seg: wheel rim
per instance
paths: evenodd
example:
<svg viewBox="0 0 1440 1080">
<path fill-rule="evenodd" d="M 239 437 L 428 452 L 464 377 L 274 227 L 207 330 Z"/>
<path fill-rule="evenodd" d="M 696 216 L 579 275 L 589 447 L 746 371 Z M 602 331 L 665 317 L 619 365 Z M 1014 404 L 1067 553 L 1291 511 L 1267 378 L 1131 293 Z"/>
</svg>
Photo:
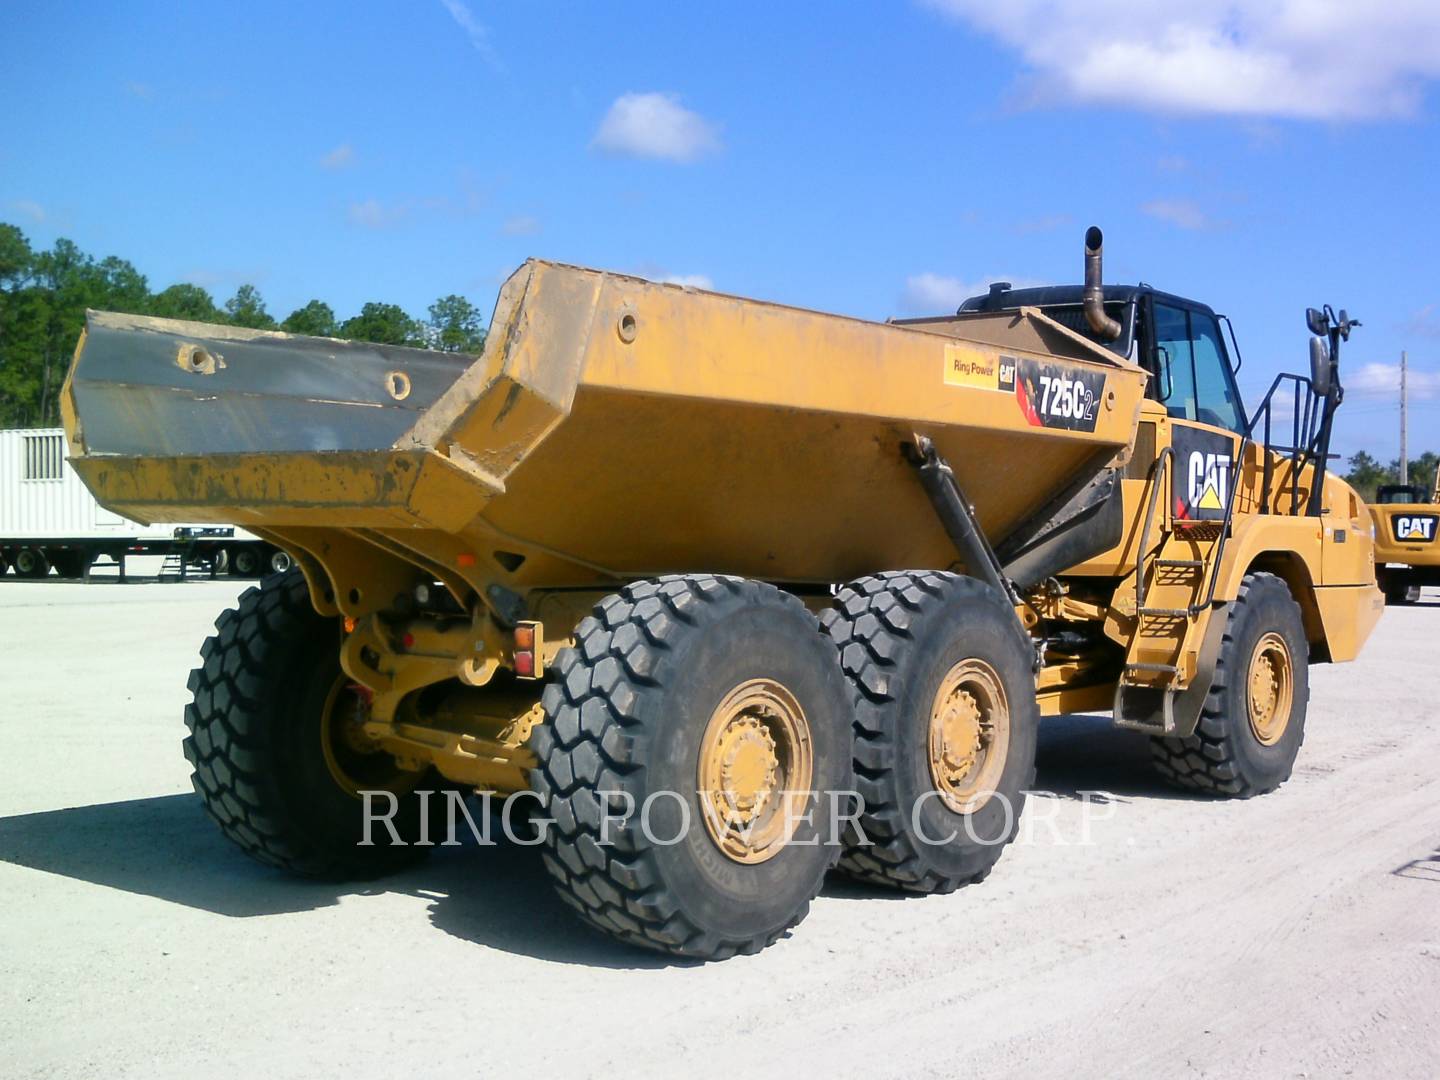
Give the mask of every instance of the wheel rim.
<svg viewBox="0 0 1440 1080">
<path fill-rule="evenodd" d="M 746 681 L 731 690 L 714 710 L 703 734 L 698 766 L 698 791 L 707 832 L 728 858 L 744 864 L 760 863 L 776 856 L 793 834 L 808 797 L 815 764 L 810 726 L 797 700 L 782 684 L 765 678 Z"/>
<path fill-rule="evenodd" d="M 33 553 L 27 550 L 23 550 L 15 556 L 15 567 L 18 572 L 22 574 L 30 574 L 34 572 L 38 565 L 38 557 Z"/>
<path fill-rule="evenodd" d="M 929 760 L 932 779 L 945 805 L 956 814 L 970 814 L 984 806 L 993 796 L 1005 766 L 1010 738 L 1010 712 L 1003 685 L 994 667 L 977 658 L 968 658 L 953 666 L 942 681 L 932 703 L 929 730 Z"/>
<path fill-rule="evenodd" d="M 358 800 L 362 791 L 386 790 L 399 795 L 414 789 L 422 775 L 418 772 L 401 769 L 393 756 L 366 741 L 361 730 L 366 709 L 363 694 L 349 678 L 341 674 L 328 692 L 323 708 L 320 734 L 323 755 L 328 771 L 339 788 Z"/>
<path fill-rule="evenodd" d="M 1247 700 L 1250 727 L 1257 741 L 1267 746 L 1277 743 L 1288 728 L 1293 702 L 1293 665 L 1288 645 L 1282 635 L 1272 631 L 1262 636 L 1257 643 L 1250 662 Z"/>
<path fill-rule="evenodd" d="M 288 570 L 292 564 L 292 560 L 288 553 L 284 551 L 277 551 L 271 556 L 270 563 L 272 571 L 278 573 L 282 573 Z"/>
</svg>

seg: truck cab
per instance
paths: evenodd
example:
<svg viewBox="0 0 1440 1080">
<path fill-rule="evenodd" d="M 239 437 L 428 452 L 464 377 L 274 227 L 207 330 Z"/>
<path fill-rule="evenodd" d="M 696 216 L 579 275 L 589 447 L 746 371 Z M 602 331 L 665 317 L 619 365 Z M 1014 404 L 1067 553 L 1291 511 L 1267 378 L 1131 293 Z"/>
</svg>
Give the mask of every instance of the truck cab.
<svg viewBox="0 0 1440 1080">
<path fill-rule="evenodd" d="M 1111 340 L 1092 329 L 1085 313 L 1083 287 L 1075 285 L 1012 289 L 1005 283 L 996 283 L 987 294 L 969 298 L 959 308 L 958 315 L 1035 307 L 1060 324 L 1145 369 L 1150 376 L 1146 397 L 1163 405 L 1170 418 L 1196 422 L 1237 434 L 1246 432 L 1248 418 L 1234 376 L 1240 365 L 1238 349 L 1228 349 L 1220 325 L 1229 321 L 1204 304 L 1157 290 L 1147 285 L 1116 285 L 1103 287 L 1104 313 L 1121 327 L 1118 335 Z"/>
</svg>

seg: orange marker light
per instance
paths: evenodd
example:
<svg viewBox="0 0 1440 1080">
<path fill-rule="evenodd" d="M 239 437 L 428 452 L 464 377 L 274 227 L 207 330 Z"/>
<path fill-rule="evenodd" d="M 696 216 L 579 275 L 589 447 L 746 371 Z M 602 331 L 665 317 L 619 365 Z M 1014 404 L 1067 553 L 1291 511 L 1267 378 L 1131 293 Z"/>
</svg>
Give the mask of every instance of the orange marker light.
<svg viewBox="0 0 1440 1080">
<path fill-rule="evenodd" d="M 533 650 L 535 641 L 534 627 L 530 625 L 519 625 L 514 632 L 514 642 L 516 650 Z"/>
<path fill-rule="evenodd" d="M 459 567 L 473 567 L 476 563 L 476 556 L 472 553 L 464 552 L 456 555 L 456 562 Z"/>
<path fill-rule="evenodd" d="M 355 617 L 351 616 L 346 616 L 343 621 L 343 625 L 345 633 L 353 633 L 357 625 Z"/>
</svg>

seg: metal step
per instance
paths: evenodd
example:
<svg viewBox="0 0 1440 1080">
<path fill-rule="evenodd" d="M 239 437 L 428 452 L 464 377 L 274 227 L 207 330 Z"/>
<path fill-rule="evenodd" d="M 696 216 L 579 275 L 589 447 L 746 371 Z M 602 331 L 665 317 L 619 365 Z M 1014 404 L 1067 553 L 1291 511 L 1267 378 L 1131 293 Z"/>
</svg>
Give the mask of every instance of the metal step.
<svg viewBox="0 0 1440 1080">
<path fill-rule="evenodd" d="M 1124 667 L 1128 670 L 1133 670 L 1159 672 L 1174 673 L 1179 671 L 1178 665 L 1153 662 L 1127 662 Z"/>
<path fill-rule="evenodd" d="M 1193 559 L 1168 559 L 1158 558 L 1153 560 L 1154 565 L 1161 566 L 1191 568 L 1203 568 L 1205 564 L 1203 560 Z"/>
<path fill-rule="evenodd" d="M 1137 610 L 1139 615 L 1143 616 L 1148 615 L 1178 618 L 1191 618 L 1191 613 L 1189 609 L 1155 608 L 1148 607 L 1142 607 Z"/>
</svg>

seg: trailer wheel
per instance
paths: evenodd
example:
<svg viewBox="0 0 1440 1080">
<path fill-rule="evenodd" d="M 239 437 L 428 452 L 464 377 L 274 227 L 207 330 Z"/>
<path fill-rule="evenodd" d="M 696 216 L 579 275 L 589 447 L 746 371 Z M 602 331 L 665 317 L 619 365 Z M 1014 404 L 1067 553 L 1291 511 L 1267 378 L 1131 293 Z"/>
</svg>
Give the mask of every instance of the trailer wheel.
<svg viewBox="0 0 1440 1080">
<path fill-rule="evenodd" d="M 91 558 L 87 552 L 76 550 L 55 552 L 52 557 L 52 563 L 60 577 L 67 579 L 80 579 L 84 577 L 91 563 Z"/>
<path fill-rule="evenodd" d="M 578 627 L 575 647 L 561 651 L 542 699 L 547 722 L 536 729 L 529 743 L 539 762 L 530 779 L 549 812 L 543 859 L 563 898 L 592 926 L 627 943 L 679 955 L 712 959 L 759 951 L 801 921 L 840 849 L 829 831 L 831 791 L 845 812 L 851 780 L 847 694 L 834 654 L 801 601 L 767 585 L 728 576 L 672 576 L 636 583 L 602 601 Z"/>
<path fill-rule="evenodd" d="M 269 560 L 270 572 L 278 574 L 283 573 L 289 570 L 293 564 L 293 560 L 289 553 L 282 549 L 276 549 L 271 555 Z"/>
<path fill-rule="evenodd" d="M 1033 647 L 998 594 L 975 579 L 949 572 L 886 572 L 845 585 L 820 621 L 836 646 L 852 688 L 856 785 L 865 801 L 858 832 L 852 825 L 839 869 L 855 879 L 914 892 L 941 893 L 984 879 L 1014 836 L 1034 772 L 1039 716 L 1032 671 Z"/>
<path fill-rule="evenodd" d="M 192 783 L 209 814 L 228 838 L 257 861 L 309 876 L 332 878 L 368 878 L 403 867 L 429 849 L 412 845 L 422 836 L 422 811 L 433 815 L 430 836 L 443 835 L 438 819 L 445 799 L 417 794 L 445 787 L 433 772 L 406 772 L 384 751 L 372 751 L 355 738 L 351 724 L 363 705 L 339 665 L 340 630 L 336 620 L 318 615 L 310 605 L 304 577 L 298 572 L 268 579 L 243 593 L 236 607 L 223 612 L 201 650 L 202 665 L 191 672 L 188 684 L 194 699 L 186 708 L 184 752 L 193 767 Z M 372 847 L 360 844 L 365 837 L 363 791 L 390 792 L 398 805 L 392 821 L 402 842 L 398 846 L 382 823 L 371 829 Z M 375 796 L 377 816 L 388 810 L 388 797 Z"/>
<path fill-rule="evenodd" d="M 33 548 L 19 548 L 14 555 L 14 568 L 17 576 L 29 579 L 42 579 L 49 575 L 50 563 L 41 549 Z"/>
<path fill-rule="evenodd" d="M 1158 773 L 1176 787 L 1213 795 L 1245 798 L 1272 791 L 1289 778 L 1303 740 L 1308 698 L 1308 645 L 1298 604 L 1281 578 L 1264 572 L 1246 575 L 1230 612 L 1213 681 L 1194 735 L 1184 738 L 1152 737 L 1152 757 Z"/>
<path fill-rule="evenodd" d="M 242 577 L 254 577 L 258 575 L 261 564 L 259 555 L 249 546 L 238 546 L 232 549 L 229 561 L 229 572 L 231 576 Z"/>
</svg>

